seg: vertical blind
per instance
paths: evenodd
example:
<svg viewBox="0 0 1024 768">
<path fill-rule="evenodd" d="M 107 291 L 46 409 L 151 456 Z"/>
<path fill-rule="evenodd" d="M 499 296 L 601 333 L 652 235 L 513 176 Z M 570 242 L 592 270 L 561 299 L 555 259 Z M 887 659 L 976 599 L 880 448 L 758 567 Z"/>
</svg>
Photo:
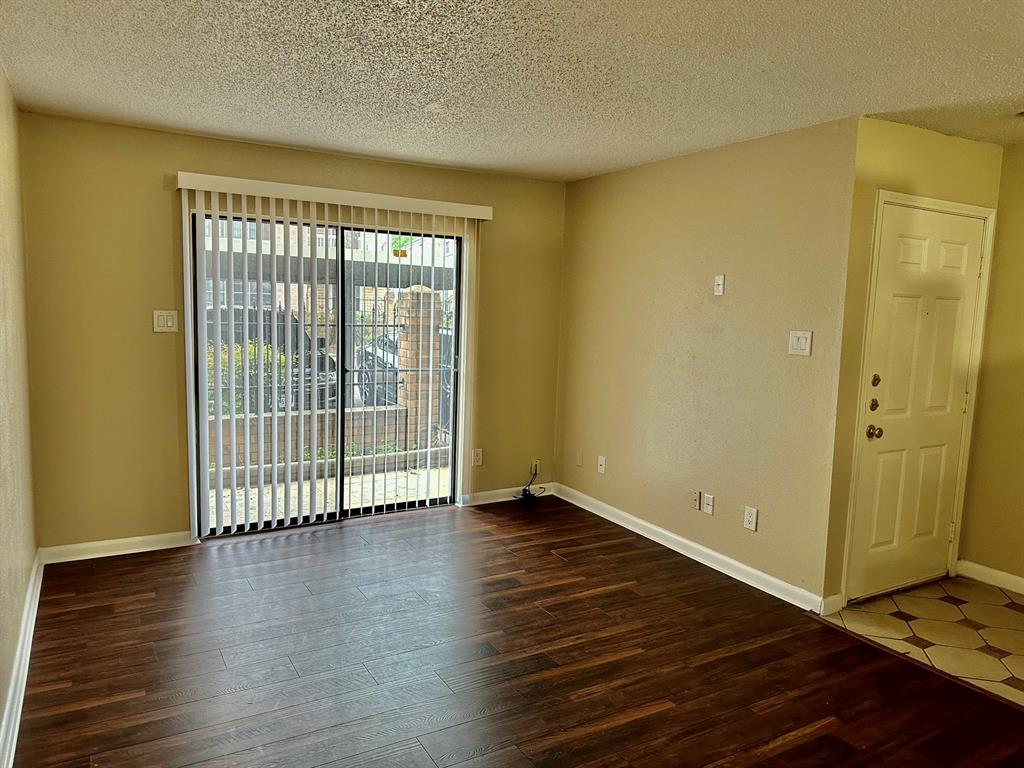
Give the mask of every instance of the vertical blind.
<svg viewBox="0 0 1024 768">
<path fill-rule="evenodd" d="M 463 260 L 476 243 L 478 217 L 380 207 L 266 194 L 277 188 L 234 191 L 182 186 L 183 220 L 191 311 L 189 376 L 194 398 L 190 445 L 194 466 L 193 494 L 197 532 L 204 536 L 281 527 L 452 502 L 455 488 L 462 297 L 460 293 Z"/>
</svg>

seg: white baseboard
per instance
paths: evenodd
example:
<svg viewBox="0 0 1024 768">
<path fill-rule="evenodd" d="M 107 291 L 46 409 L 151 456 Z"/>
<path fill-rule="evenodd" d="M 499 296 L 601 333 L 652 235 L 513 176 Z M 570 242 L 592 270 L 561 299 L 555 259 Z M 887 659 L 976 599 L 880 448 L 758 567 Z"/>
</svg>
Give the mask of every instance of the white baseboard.
<svg viewBox="0 0 1024 768">
<path fill-rule="evenodd" d="M 957 571 L 960 575 L 995 586 L 1009 590 L 1019 594 L 1024 594 L 1024 577 L 1019 576 L 982 565 L 971 561 L 959 560 L 957 564 Z"/>
<path fill-rule="evenodd" d="M 197 543 L 190 530 L 170 533 L 91 542 L 39 548 L 39 556 L 44 564 L 65 562 L 185 546 Z"/>
<path fill-rule="evenodd" d="M 559 483 L 546 483 L 547 489 L 561 498 L 727 575 L 801 608 L 821 613 L 823 609 L 822 597 L 758 570 L 587 495 Z"/>
<path fill-rule="evenodd" d="M 522 492 L 522 487 L 515 487 L 474 493 L 463 495 L 458 502 L 458 506 L 471 506 L 506 501 L 511 501 L 518 494 Z"/>
<path fill-rule="evenodd" d="M 16 650 L 11 672 L 9 685 L 0 724 L 0 768 L 9 768 L 13 765 L 27 678 L 31 648 L 40 593 L 44 564 L 37 549 L 26 591 Z"/>
<path fill-rule="evenodd" d="M 824 597 L 822 601 L 822 607 L 819 615 L 827 616 L 837 612 L 845 607 L 847 602 L 844 595 L 840 594 L 832 594 Z"/>
</svg>

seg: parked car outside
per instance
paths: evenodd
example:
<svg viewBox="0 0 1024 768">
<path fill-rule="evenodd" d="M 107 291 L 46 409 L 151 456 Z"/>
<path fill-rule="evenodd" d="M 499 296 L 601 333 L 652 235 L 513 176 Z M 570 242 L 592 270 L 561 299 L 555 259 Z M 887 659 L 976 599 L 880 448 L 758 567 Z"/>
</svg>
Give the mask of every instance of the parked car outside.
<svg viewBox="0 0 1024 768">
<path fill-rule="evenodd" d="M 378 405 L 397 405 L 404 371 L 400 366 L 397 332 L 389 331 L 378 335 L 369 342 L 356 350 L 355 357 L 357 368 L 354 372 L 355 378 L 364 407 Z M 433 360 L 433 369 L 439 371 L 441 384 L 440 411 L 438 415 L 440 428 L 447 431 L 451 426 L 453 375 L 454 334 L 451 328 L 440 328 L 439 332 L 440 338 L 440 360 Z"/>
</svg>

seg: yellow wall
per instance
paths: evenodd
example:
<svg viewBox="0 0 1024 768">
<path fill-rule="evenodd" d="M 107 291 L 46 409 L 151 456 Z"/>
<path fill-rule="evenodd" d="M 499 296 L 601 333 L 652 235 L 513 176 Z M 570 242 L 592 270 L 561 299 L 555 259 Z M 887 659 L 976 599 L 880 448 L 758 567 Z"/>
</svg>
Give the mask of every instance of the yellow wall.
<svg viewBox="0 0 1024 768">
<path fill-rule="evenodd" d="M 960 558 L 1024 578 L 1024 398 L 1024 232 L 1024 146 L 1013 146 L 1004 152 L 985 340 L 982 358 L 960 552 Z"/>
<path fill-rule="evenodd" d="M 823 574 L 857 122 L 851 119 L 672 159 L 572 183 L 568 188 L 559 392 L 558 479 L 573 488 L 815 594 L 820 594 Z M 789 329 L 814 330 L 812 357 L 787 355 Z M 715 494 L 714 517 L 688 508 L 687 489 L 699 489 Z M 760 508 L 760 528 L 755 534 L 741 527 L 744 504 Z M 712 297 L 713 275 L 726 274 L 726 295 Z M 607 456 L 607 473 L 596 473 L 596 455 Z M 583 453 L 583 467 L 576 467 L 577 450 Z"/>
<path fill-rule="evenodd" d="M 855 446 L 859 436 L 854 434 L 859 396 L 858 387 L 870 273 L 870 261 L 876 192 L 880 189 L 994 208 L 998 203 L 1002 149 L 996 145 L 966 140 L 914 127 L 861 117 L 858 128 L 856 166 L 844 317 L 843 347 L 829 523 L 828 559 L 825 595 L 840 592 L 846 540 L 851 465 Z"/>
<path fill-rule="evenodd" d="M 25 323 L 22 217 L 16 108 L 5 76 L 0 69 L 0 707 L 5 703 L 35 550 L 32 514 Z"/>
<path fill-rule="evenodd" d="M 218 140 L 32 114 L 21 115 L 25 201 L 34 484 L 38 538 L 41 546 L 188 530 L 183 337 L 151 333 L 153 308 L 181 308 L 180 211 L 173 176 L 178 170 L 493 205 L 494 220 L 482 226 L 474 445 L 484 448 L 485 465 L 473 471 L 472 490 L 489 490 L 523 483 L 533 457 L 553 466 L 559 279 L 564 197 L 563 184 Z"/>
<path fill-rule="evenodd" d="M 515 486 L 535 456 L 563 483 L 814 593 L 838 591 L 845 543 L 846 509 L 875 190 L 882 188 L 992 207 L 998 200 L 1001 148 L 871 119 L 847 120 L 607 174 L 568 185 L 554 183 L 233 142 L 22 113 L 21 138 L 25 208 L 33 451 L 38 538 L 41 546 L 187 530 L 183 349 L 181 336 L 151 334 L 151 309 L 180 306 L 180 223 L 173 174 L 182 170 L 494 205 L 495 221 L 483 225 L 479 292 L 480 322 L 474 446 L 484 447 L 486 462 L 470 479 L 473 491 Z M 1020 514 L 1021 489 L 989 477 L 1020 455 L 1018 424 L 996 408 L 1020 388 L 1021 358 L 1013 343 L 1017 339 L 1024 219 L 1014 229 L 1011 214 L 1024 203 L 1020 183 L 1004 192 L 962 556 L 1019 574 L 1021 547 L 1003 532 Z M 814 329 L 814 353 L 809 360 L 784 354 L 790 328 Z M 713 519 L 685 507 L 689 487 L 716 494 Z M 739 525 L 744 503 L 761 508 L 760 531 L 752 535 Z M 5 259 L 18 261 L 16 228 L 7 227 Z M 1007 154 L 1007 175 L 1021 179 L 1022 151 Z M 727 274 L 726 296 L 711 297 L 712 275 Z M 607 475 L 595 473 L 596 455 L 608 457 Z M 17 195 L 3 199 L 16 224 Z M 14 134 L 1 146 L 14 158 Z M 4 302 L 4 311 L 18 312 L 17 300 Z"/>
</svg>

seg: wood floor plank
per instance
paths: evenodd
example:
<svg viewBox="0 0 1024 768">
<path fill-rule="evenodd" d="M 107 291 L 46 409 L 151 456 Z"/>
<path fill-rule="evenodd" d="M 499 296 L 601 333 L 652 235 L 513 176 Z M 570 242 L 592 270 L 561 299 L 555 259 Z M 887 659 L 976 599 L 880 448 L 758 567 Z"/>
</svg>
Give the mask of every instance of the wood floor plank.
<svg viewBox="0 0 1024 768">
<path fill-rule="evenodd" d="M 389 745 L 397 741 L 440 730 L 523 704 L 522 700 L 513 696 L 494 697 L 480 691 L 469 691 L 431 700 L 323 728 L 308 729 L 305 733 L 198 763 L 205 768 L 261 768 L 268 765 L 287 765 L 291 768 L 315 768 L 338 758 Z"/>
<path fill-rule="evenodd" d="M 196 764 L 227 766 L 262 765 L 275 754 L 289 755 L 278 764 L 297 766 L 302 754 L 307 762 L 315 746 L 344 726 L 351 726 L 346 732 L 380 732 L 379 737 L 354 739 L 349 750 L 320 750 L 317 755 L 324 758 L 312 765 L 391 744 L 414 735 L 420 719 L 451 711 L 453 696 L 435 675 L 427 678 L 384 686 L 367 687 L 344 695 L 321 699 L 311 703 L 298 703 L 290 698 L 290 705 L 242 719 L 234 719 L 155 740 L 93 755 L 93 765 L 97 768 L 156 768 L 174 768 Z M 386 727 L 397 718 L 404 717 L 416 726 L 403 730 Z"/>
<path fill-rule="evenodd" d="M 43 697 L 37 697 L 25 714 L 28 725 L 34 730 L 64 727 L 66 713 L 78 712 L 73 725 L 80 728 L 89 723 L 99 723 L 105 720 L 218 697 L 250 690 L 296 678 L 297 674 L 289 659 L 279 659 L 271 662 L 258 663 L 241 669 L 226 670 L 163 682 L 146 680 L 149 674 L 137 675 L 138 681 L 117 678 L 107 683 L 91 699 L 86 695 L 62 696 L 56 701 L 48 701 Z M 141 685 L 137 695 L 127 697 L 119 696 L 134 682 Z"/>
<path fill-rule="evenodd" d="M 618 768 L 857 765 L 1004 766 L 1024 764 L 1024 710 L 976 691 L 816 620 L 802 611 L 562 501 L 546 496 L 532 510 L 513 503 L 417 511 L 207 542 L 200 546 L 46 566 L 16 758 L 16 768 L 163 768 L 197 766 L 208 768 L 529 768 L 535 766 Z"/>
</svg>

